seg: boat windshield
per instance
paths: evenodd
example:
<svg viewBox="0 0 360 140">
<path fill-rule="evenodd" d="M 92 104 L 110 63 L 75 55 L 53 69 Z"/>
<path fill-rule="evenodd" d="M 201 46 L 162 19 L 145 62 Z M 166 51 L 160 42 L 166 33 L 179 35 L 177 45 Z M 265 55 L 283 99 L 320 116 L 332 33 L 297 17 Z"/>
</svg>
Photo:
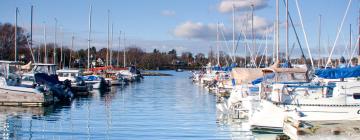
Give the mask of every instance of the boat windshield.
<svg viewBox="0 0 360 140">
<path fill-rule="evenodd" d="M 19 65 L 5 64 L 0 64 L 0 76 L 4 76 L 6 77 L 10 75 L 8 74 L 18 74 L 20 72 L 19 69 Z"/>
<path fill-rule="evenodd" d="M 35 74 L 36 73 L 45 73 L 50 75 L 55 74 L 56 74 L 56 68 L 55 66 L 51 66 L 50 64 L 50 66 L 44 65 L 38 65 L 36 66 L 35 66 L 33 70 Z"/>
</svg>

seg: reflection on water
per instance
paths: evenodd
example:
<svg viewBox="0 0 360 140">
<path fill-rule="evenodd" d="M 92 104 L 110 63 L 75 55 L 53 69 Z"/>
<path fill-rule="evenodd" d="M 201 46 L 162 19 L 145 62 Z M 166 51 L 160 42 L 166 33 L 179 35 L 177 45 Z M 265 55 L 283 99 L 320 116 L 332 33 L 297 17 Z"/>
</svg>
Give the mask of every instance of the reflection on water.
<svg viewBox="0 0 360 140">
<path fill-rule="evenodd" d="M 175 76 L 167 77 L 146 77 L 144 81 L 139 83 L 131 84 L 121 87 L 115 87 L 109 93 L 95 92 L 88 97 L 84 97 L 76 98 L 70 105 L 60 105 L 45 107 L 34 107 L 30 108 L 12 107 L 0 107 L 0 131 L 2 139 L 254 139 L 246 122 L 217 122 L 216 117 L 215 97 L 203 89 L 192 84 L 188 78 L 189 73 L 185 72 L 176 73 L 172 72 Z"/>
</svg>

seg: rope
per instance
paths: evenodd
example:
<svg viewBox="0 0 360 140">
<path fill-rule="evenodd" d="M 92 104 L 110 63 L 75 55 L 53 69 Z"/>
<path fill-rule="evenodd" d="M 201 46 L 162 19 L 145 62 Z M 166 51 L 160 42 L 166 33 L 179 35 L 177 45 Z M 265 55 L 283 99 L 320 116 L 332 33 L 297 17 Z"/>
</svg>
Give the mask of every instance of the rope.
<svg viewBox="0 0 360 140">
<path fill-rule="evenodd" d="M 304 26 L 301 13 L 298 2 L 298 0 L 295 0 L 297 9 L 299 16 L 302 28 L 302 29 L 304 36 L 305 41 L 309 55 L 311 62 L 312 67 L 314 67 L 314 63 L 312 57 L 309 45 L 306 32 Z"/>
<path fill-rule="evenodd" d="M 349 0 L 349 3 L 348 4 L 343 18 L 339 29 L 337 33 L 336 38 L 330 53 L 329 57 L 325 66 L 326 69 L 328 65 L 331 61 L 331 59 L 334 49 L 336 45 L 341 31 L 347 15 L 349 9 L 351 4 L 352 0 Z"/>
</svg>

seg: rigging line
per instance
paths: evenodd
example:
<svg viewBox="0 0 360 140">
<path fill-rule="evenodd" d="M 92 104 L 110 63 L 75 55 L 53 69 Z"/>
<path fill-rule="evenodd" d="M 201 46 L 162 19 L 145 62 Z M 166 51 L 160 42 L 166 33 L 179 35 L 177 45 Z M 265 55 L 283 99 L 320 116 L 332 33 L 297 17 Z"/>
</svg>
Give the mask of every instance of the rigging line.
<svg viewBox="0 0 360 140">
<path fill-rule="evenodd" d="M 225 41 L 225 45 L 228 51 L 230 52 L 228 42 L 225 37 L 224 32 L 224 30 L 220 30 L 224 41 Z M 230 57 L 232 61 L 234 60 L 232 59 L 234 58 Z"/>
<path fill-rule="evenodd" d="M 350 45 L 349 42 L 350 41 L 346 41 L 344 35 L 342 34 L 341 36 L 343 41 L 344 41 L 345 48 L 342 54 L 342 56 L 344 56 L 346 52 L 349 57 L 351 55 L 351 52 L 348 51 L 350 50 L 348 50 Z"/>
<path fill-rule="evenodd" d="M 304 26 L 301 12 L 299 7 L 298 0 L 295 0 L 297 9 L 299 15 L 300 21 L 302 28 L 302 30 L 303 32 L 306 45 L 310 59 L 312 67 L 314 67 L 314 63 L 312 57 L 309 45 L 306 32 Z"/>
<path fill-rule="evenodd" d="M 339 29 L 336 36 L 335 41 L 332 48 L 328 59 L 326 63 L 325 67 L 326 69 L 328 65 L 331 61 L 331 58 L 335 47 L 336 45 L 341 31 L 347 15 L 349 9 L 352 1 L 353 0 L 349 0 L 349 3 L 348 4 L 344 15 Z"/>
<path fill-rule="evenodd" d="M 295 34 L 296 39 L 298 44 L 299 45 L 302 56 L 302 59 L 303 57 L 305 61 L 306 59 L 305 54 L 301 45 L 299 37 L 297 33 L 297 30 L 295 28 L 291 15 L 289 11 L 287 11 L 288 13 L 289 18 L 291 25 L 292 28 Z M 285 0 L 283 0 L 284 5 L 286 6 L 286 4 Z M 310 67 L 307 65 L 306 65 L 309 70 Z M 305 63 L 306 64 L 306 60 Z"/>
<path fill-rule="evenodd" d="M 253 61 L 253 53 L 249 46 L 248 40 L 246 34 L 243 32 L 242 32 L 244 37 L 245 37 L 246 46 L 250 54 L 251 61 L 249 62 Z"/>
<path fill-rule="evenodd" d="M 33 62 L 36 62 L 35 59 L 33 52 L 33 50 L 30 44 L 27 35 L 25 38 L 27 43 L 27 47 L 29 48 Z M 20 10 L 17 10 L 17 14 L 20 15 L 17 17 L 20 17 L 22 19 L 21 17 Z M 23 20 L 21 20 L 22 25 L 24 25 L 25 25 Z M 22 26 L 24 27 L 26 26 Z"/>
</svg>

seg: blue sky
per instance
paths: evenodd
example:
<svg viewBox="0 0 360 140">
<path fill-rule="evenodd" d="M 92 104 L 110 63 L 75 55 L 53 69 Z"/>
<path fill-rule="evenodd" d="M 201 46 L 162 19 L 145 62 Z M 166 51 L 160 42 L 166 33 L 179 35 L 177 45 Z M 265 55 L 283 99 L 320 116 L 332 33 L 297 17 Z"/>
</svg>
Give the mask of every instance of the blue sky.
<svg viewBox="0 0 360 140">
<path fill-rule="evenodd" d="M 93 28 L 92 43 L 99 48 L 106 47 L 107 31 L 107 9 L 111 11 L 110 19 L 114 26 L 114 38 L 117 39 L 120 30 L 125 31 L 127 38 L 127 45 L 131 44 L 139 46 L 148 52 L 155 48 L 165 51 L 175 48 L 180 52 L 185 51 L 190 51 L 196 53 L 200 52 L 207 53 L 210 49 L 210 45 L 214 49 L 215 44 L 214 39 L 216 35 L 214 28 L 216 23 L 220 22 L 224 24 L 224 30 L 225 34 L 230 34 L 232 25 L 231 12 L 224 12 L 220 5 L 226 0 L 116 0 L 26 0 L 2 0 L 0 6 L 0 23 L 8 22 L 13 23 L 14 21 L 15 8 L 18 7 L 20 11 L 19 20 L 19 25 L 28 28 L 30 24 L 30 6 L 34 4 L 35 8 L 34 13 L 35 39 L 38 43 L 42 42 L 43 31 L 42 27 L 45 21 L 47 26 L 48 42 L 54 41 L 54 28 L 55 22 L 54 18 L 57 18 L 59 27 L 63 28 L 64 40 L 64 45 L 70 45 L 71 34 L 75 32 L 77 48 L 85 48 L 88 29 L 88 15 L 89 7 L 92 3 L 93 9 Z M 322 44 L 327 44 L 329 38 L 331 44 L 334 42 L 337 29 L 345 12 L 349 0 L 299 0 L 300 9 L 302 13 L 305 29 L 306 30 L 311 48 L 317 49 L 317 41 L 318 15 L 321 14 L 323 18 Z M 275 16 L 275 0 L 234 0 L 241 3 L 237 6 L 236 19 L 240 21 L 241 17 L 250 11 L 243 7 L 244 2 L 250 1 L 256 4 L 255 17 L 256 15 L 260 21 L 255 23 L 263 26 L 256 30 L 259 36 L 264 36 L 264 28 L 272 27 Z M 358 10 L 360 6 L 359 0 L 353 0 L 338 42 L 339 46 L 348 42 L 349 24 L 353 25 L 353 34 L 357 35 Z M 289 0 L 290 4 L 290 11 L 296 24 L 297 29 L 302 39 L 303 38 L 303 36 L 295 3 L 295 0 Z M 282 1 L 280 0 L 280 20 L 284 23 L 285 16 L 285 12 Z M 293 32 L 290 32 L 290 45 L 295 41 Z M 285 40 L 283 38 L 284 31 L 282 27 L 280 43 L 284 44 Z M 58 44 L 62 40 L 59 33 Z M 117 47 L 117 40 L 114 40 L 114 46 Z M 227 35 L 225 35 L 227 40 L 232 39 Z M 269 41 L 269 46 L 271 46 L 272 41 Z M 303 46 L 305 46 L 304 40 L 302 40 Z M 260 8 L 256 7 L 259 4 Z M 222 47 L 225 47 L 224 42 Z"/>
</svg>

